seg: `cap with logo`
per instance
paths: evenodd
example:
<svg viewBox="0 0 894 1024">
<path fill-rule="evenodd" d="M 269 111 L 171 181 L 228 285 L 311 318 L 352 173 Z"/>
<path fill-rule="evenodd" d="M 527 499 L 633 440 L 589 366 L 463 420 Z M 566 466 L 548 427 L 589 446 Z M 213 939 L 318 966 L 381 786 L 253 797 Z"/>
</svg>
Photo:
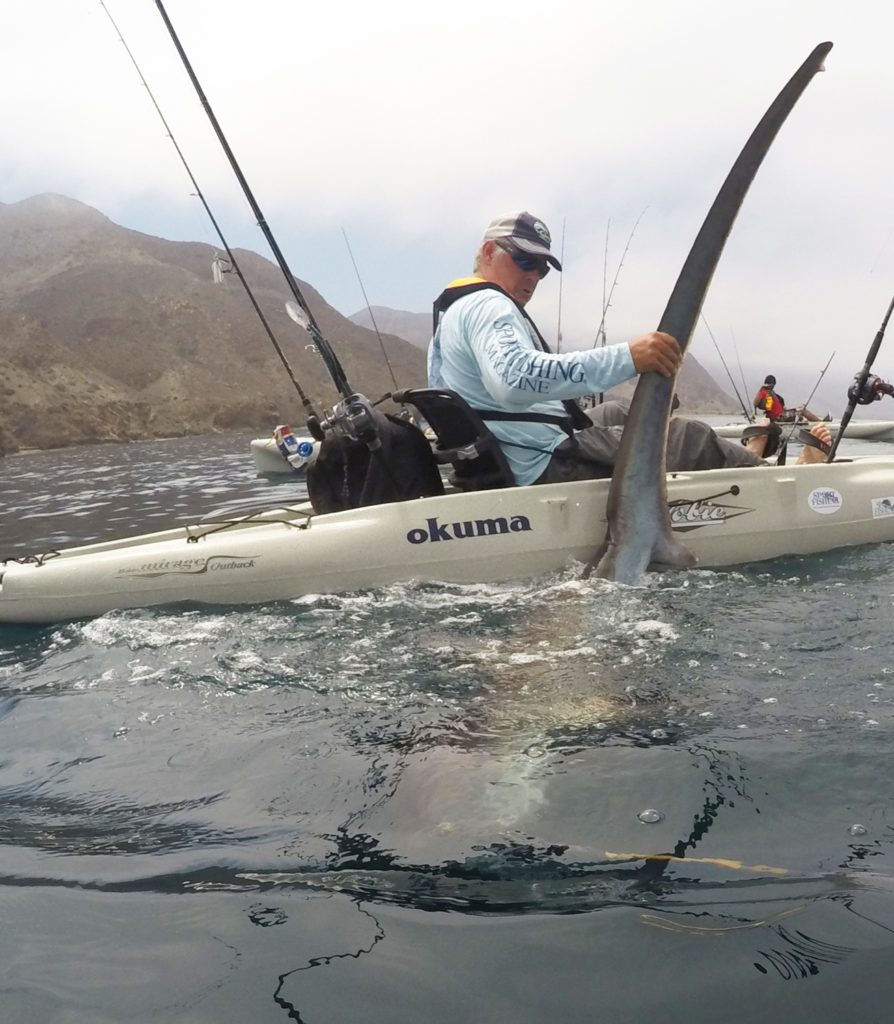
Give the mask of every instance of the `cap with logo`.
<svg viewBox="0 0 894 1024">
<path fill-rule="evenodd" d="M 550 252 L 551 236 L 546 224 L 528 212 L 522 212 L 498 217 L 489 224 L 484 234 L 484 240 L 505 240 L 518 250 L 526 254 L 544 257 L 557 270 L 562 270 L 559 260 Z"/>
</svg>

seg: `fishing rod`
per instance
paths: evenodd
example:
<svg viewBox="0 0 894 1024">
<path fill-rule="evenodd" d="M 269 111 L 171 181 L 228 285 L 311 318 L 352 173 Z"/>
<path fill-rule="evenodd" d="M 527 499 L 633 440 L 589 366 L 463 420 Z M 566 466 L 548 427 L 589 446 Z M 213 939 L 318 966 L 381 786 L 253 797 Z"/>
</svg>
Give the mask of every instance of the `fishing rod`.
<svg viewBox="0 0 894 1024">
<path fill-rule="evenodd" d="M 611 305 L 611 301 L 616 287 L 619 281 L 621 270 L 638 226 L 648 207 L 645 207 L 638 216 L 629 235 L 623 251 L 610 289 L 606 298 L 605 295 L 605 271 L 607 263 L 608 225 L 606 231 L 606 257 L 604 261 L 604 276 L 602 316 L 592 348 L 596 348 L 601 343 L 602 347 L 606 344 L 605 323 L 608 309 Z"/>
<path fill-rule="evenodd" d="M 801 407 L 802 412 L 808 408 L 809 404 L 812 399 L 831 363 L 836 353 L 834 350 L 819 376 L 813 388 L 805 401 Z M 796 429 L 800 429 L 796 419 L 784 440 L 783 444 L 787 444 L 791 439 Z"/>
<path fill-rule="evenodd" d="M 300 310 L 299 321 L 311 337 L 337 390 L 345 398 L 351 398 L 354 393 L 351 389 L 339 360 L 323 335 L 287 263 L 227 141 L 170 20 L 161 0 L 155 0 L 159 12 L 197 94 L 257 221 L 282 271 L 288 286 Z"/>
<path fill-rule="evenodd" d="M 593 344 L 594 349 L 601 340 L 601 347 L 605 346 L 605 339 L 604 324 L 606 312 L 608 307 L 607 297 L 607 276 L 609 239 L 611 220 L 609 217 L 606 224 L 606 228 L 604 244 L 603 259 L 602 300 L 602 319 L 596 333 L 596 337 Z"/>
<path fill-rule="evenodd" d="M 208 216 L 226 253 L 229 266 L 224 266 L 224 261 L 216 254 L 212 264 L 214 279 L 217 283 L 222 280 L 222 274 L 230 271 L 235 272 L 241 283 L 284 368 L 297 392 L 308 415 L 316 416 L 317 414 L 311 401 L 301 387 L 263 312 L 260 307 L 200 187 L 140 67 L 122 34 L 119 27 L 104 2 L 100 0 L 100 4 L 105 12 L 134 67 L 156 111 L 200 201 Z"/>
<path fill-rule="evenodd" d="M 594 348 L 601 342 L 601 347 L 605 347 L 606 339 L 604 327 L 606 314 L 608 306 L 607 293 L 607 281 L 608 251 L 611 217 L 606 224 L 603 259 L 602 302 L 602 316 L 592 348 Z M 593 397 L 594 404 L 603 404 L 605 399 L 604 391 Z"/>
<path fill-rule="evenodd" d="M 562 343 L 561 323 L 562 305 L 562 295 L 563 279 L 564 275 L 559 275 L 558 309 L 557 318 L 557 333 L 556 352 L 560 354 Z M 560 253 L 560 262 L 564 267 L 565 229 L 566 221 L 563 217 L 562 226 L 562 231 Z"/>
<path fill-rule="evenodd" d="M 733 347 L 735 353 L 740 374 L 741 381 L 743 385 L 743 394 L 748 395 L 749 391 L 745 378 L 745 376 L 738 350 L 734 332 L 731 328 L 730 331 Z M 753 407 L 746 411 L 746 417 L 749 422 L 753 422 L 755 417 Z"/>
<path fill-rule="evenodd" d="M 602 318 L 597 329 L 596 339 L 593 345 L 600 340 L 600 333 L 603 348 L 605 344 L 605 337 L 604 322 L 609 302 L 607 296 L 608 253 L 611 218 L 609 218 L 606 224 L 606 228 L 604 244 L 603 261 L 602 300 Z"/>
<path fill-rule="evenodd" d="M 841 419 L 837 433 L 827 457 L 827 462 L 830 463 L 834 460 L 838 447 L 855 410 L 857 404 L 868 404 L 881 397 L 882 393 L 892 394 L 894 389 L 879 378 L 871 374 L 872 366 L 880 348 L 889 320 L 894 309 L 894 298 L 892 298 L 878 331 L 871 345 L 864 364 L 848 391 L 848 405 Z"/>
<path fill-rule="evenodd" d="M 605 324 L 608 308 L 610 308 L 612 296 L 620 278 L 620 274 L 626 256 L 638 225 L 647 207 L 641 212 L 632 228 L 623 251 L 610 289 L 606 297 L 606 289 L 609 228 L 611 221 L 607 221 L 604 252 L 603 269 L 603 290 L 602 315 L 592 347 L 594 349 L 598 346 L 603 347 L 607 344 L 607 338 L 605 330 Z M 597 404 L 602 404 L 605 399 L 604 392 L 599 392 Z"/>
<path fill-rule="evenodd" d="M 380 333 L 364 286 L 346 233 L 343 227 L 342 232 L 347 249 L 371 320 L 374 330 L 376 334 L 395 389 L 398 390 L 398 384 L 388 356 L 385 347 L 384 342 Z"/>
<path fill-rule="evenodd" d="M 725 361 L 718 344 L 702 311 L 700 315 L 703 323 L 713 343 L 724 369 L 726 372 L 736 396 L 742 407 L 744 416 L 748 422 L 752 422 L 753 418 L 737 388 L 736 384 Z"/>
<path fill-rule="evenodd" d="M 830 365 L 836 353 L 834 349 L 826 365 L 821 372 L 816 383 L 805 401 L 802 405 L 802 412 L 808 408 L 809 404 L 818 388 Z"/>
</svg>

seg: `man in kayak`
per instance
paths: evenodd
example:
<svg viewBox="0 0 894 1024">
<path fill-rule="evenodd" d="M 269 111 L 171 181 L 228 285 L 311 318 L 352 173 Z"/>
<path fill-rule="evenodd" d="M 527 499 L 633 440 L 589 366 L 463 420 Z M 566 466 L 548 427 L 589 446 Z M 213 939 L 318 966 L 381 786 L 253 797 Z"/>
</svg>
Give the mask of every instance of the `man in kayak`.
<svg viewBox="0 0 894 1024">
<path fill-rule="evenodd" d="M 626 343 L 554 355 L 524 308 L 551 267 L 561 272 L 560 262 L 551 251 L 551 235 L 543 222 L 526 211 L 497 218 L 488 225 L 474 259 L 473 276 L 451 282 L 434 304 L 436 328 L 428 352 L 429 385 L 454 390 L 478 411 L 500 443 L 518 485 L 609 477 L 615 462 L 626 413 L 623 403 L 608 402 L 584 413 L 575 399 L 603 392 L 646 371 L 674 377 L 683 358 L 676 340 L 666 333 L 648 332 Z M 748 446 L 717 436 L 706 424 L 693 420 L 673 418 L 669 425 L 667 471 L 761 465 L 760 455 L 752 449 L 762 444 L 756 437 Z"/>
<path fill-rule="evenodd" d="M 774 375 L 768 374 L 761 387 L 755 396 L 753 402 L 753 407 L 758 410 L 772 422 L 778 421 L 786 412 L 784 399 L 775 392 L 776 380 Z"/>
<path fill-rule="evenodd" d="M 799 419 L 811 422 L 815 422 L 820 419 L 803 405 L 795 409 L 786 409 L 784 399 L 775 392 L 776 380 L 774 375 L 768 373 L 763 384 L 755 396 L 753 402 L 754 409 L 758 410 L 772 422 L 794 422 Z"/>
</svg>

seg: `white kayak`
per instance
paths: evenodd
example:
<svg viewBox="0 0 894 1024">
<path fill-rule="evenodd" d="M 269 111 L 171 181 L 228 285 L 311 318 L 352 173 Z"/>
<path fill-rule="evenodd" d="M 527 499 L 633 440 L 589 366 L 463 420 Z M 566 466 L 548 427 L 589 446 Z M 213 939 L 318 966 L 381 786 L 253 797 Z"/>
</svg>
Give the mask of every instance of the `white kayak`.
<svg viewBox="0 0 894 1024">
<path fill-rule="evenodd" d="M 0 622 L 43 623 L 99 615 L 114 609 L 140 608 L 184 602 L 229 605 L 282 601 L 312 593 L 355 591 L 413 579 L 474 583 L 528 577 L 590 559 L 605 536 L 608 480 L 450 493 L 446 495 L 317 515 L 309 504 L 259 512 L 240 519 L 207 521 L 140 537 L 99 543 L 0 562 Z M 673 524 L 705 567 L 721 567 L 791 555 L 807 555 L 850 546 L 894 540 L 894 458 L 863 458 L 831 464 L 768 466 L 673 474 L 668 476 L 668 496 Z"/>
<path fill-rule="evenodd" d="M 846 428 L 845 437 L 853 439 L 876 441 L 894 441 L 894 421 L 862 420 L 856 420 L 852 419 Z M 715 433 L 723 437 L 741 437 L 743 429 L 753 424 L 741 422 L 717 425 L 712 427 Z M 795 426 L 794 438 L 796 441 L 799 428 L 809 429 L 813 424 L 809 421 L 799 421 L 795 423 L 779 423 L 780 427 L 786 433 Z M 833 436 L 837 436 L 840 425 L 840 420 L 824 421 Z"/>
<path fill-rule="evenodd" d="M 319 450 L 319 443 L 310 437 L 295 436 L 285 428 L 278 427 L 276 432 L 269 437 L 253 439 L 250 443 L 250 451 L 258 476 L 271 476 L 304 474 Z M 288 456 L 284 453 L 283 449 L 288 452 Z"/>
</svg>

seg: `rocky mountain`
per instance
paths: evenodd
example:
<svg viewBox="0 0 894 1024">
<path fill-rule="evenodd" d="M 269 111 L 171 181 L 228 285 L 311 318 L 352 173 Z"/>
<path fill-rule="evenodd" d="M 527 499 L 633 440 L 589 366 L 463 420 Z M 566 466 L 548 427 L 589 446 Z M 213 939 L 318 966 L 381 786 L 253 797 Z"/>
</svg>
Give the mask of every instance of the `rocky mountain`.
<svg viewBox="0 0 894 1024">
<path fill-rule="evenodd" d="M 680 412 L 687 413 L 719 414 L 739 412 L 740 406 L 736 400 L 724 391 L 692 355 L 687 354 L 677 381 L 677 391 L 681 405 Z M 401 337 L 425 350 L 431 337 L 432 323 L 431 314 L 406 312 L 374 305 L 371 310 L 363 309 L 352 314 L 349 319 L 356 324 L 366 327 L 373 327 L 373 318 L 380 331 Z M 608 397 L 629 399 L 633 394 L 635 380 L 619 386 L 608 393 Z"/>
<path fill-rule="evenodd" d="M 419 348 L 426 351 L 432 334 L 432 313 L 418 313 L 396 310 L 381 306 L 373 306 L 358 311 L 348 317 L 353 323 L 366 328 L 373 329 L 375 325 L 380 332 L 388 333 L 402 338 Z"/>
<path fill-rule="evenodd" d="M 21 449 L 238 430 L 265 435 L 279 422 L 303 426 L 306 416 L 299 395 L 235 272 L 227 274 L 216 284 L 211 273 L 216 248 L 204 243 L 173 242 L 118 226 L 95 209 L 67 197 L 46 194 L 0 207 L 0 455 Z M 329 376 L 308 335 L 287 317 L 284 303 L 291 296 L 277 265 L 253 252 L 236 249 L 235 257 L 295 377 L 319 412 L 337 398 Z M 306 282 L 298 282 L 322 332 L 337 353 L 348 378 L 373 398 L 391 390 L 393 386 L 368 309 L 343 318 Z M 392 365 L 401 367 L 401 387 L 425 384 L 425 351 L 430 335 L 430 315 L 373 307 L 375 322 Z M 735 410 L 735 404 L 690 356 L 685 362 L 678 389 L 685 411 L 722 412 Z"/>
<path fill-rule="evenodd" d="M 211 278 L 215 247 L 201 243 L 173 242 L 120 227 L 91 207 L 59 195 L 41 195 L 13 204 L 0 204 L 0 453 L 97 441 L 176 436 L 238 429 L 264 435 L 278 423 L 302 424 L 306 418 L 298 395 L 236 273 L 225 274 L 219 284 Z M 251 251 L 235 250 L 236 259 L 297 380 L 319 411 L 338 398 L 308 335 L 287 317 L 284 303 L 291 296 L 278 266 Z M 339 315 L 309 284 L 298 283 L 324 335 L 336 351 L 349 379 L 375 398 L 392 389 L 377 335 Z M 425 383 L 425 354 L 401 338 L 385 333 L 382 338 L 391 363 L 402 368 L 401 386 L 419 386 Z"/>
</svg>

